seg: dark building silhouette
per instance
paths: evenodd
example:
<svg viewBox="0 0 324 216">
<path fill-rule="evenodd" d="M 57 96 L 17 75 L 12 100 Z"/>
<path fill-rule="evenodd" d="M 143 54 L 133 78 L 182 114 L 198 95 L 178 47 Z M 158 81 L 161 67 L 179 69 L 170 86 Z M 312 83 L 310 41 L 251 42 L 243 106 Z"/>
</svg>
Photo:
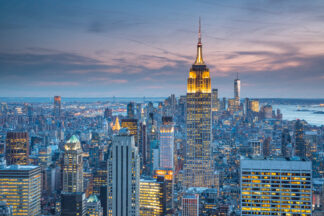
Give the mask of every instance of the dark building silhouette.
<svg viewBox="0 0 324 216">
<path fill-rule="evenodd" d="M 29 164 L 29 137 L 27 132 L 7 132 L 6 143 L 6 160 L 8 165 L 15 165 L 13 164 L 20 165 L 25 165 Z"/>
<path fill-rule="evenodd" d="M 61 116 L 61 96 L 54 96 L 54 103 L 53 116 L 57 119 L 59 119 Z"/>
<path fill-rule="evenodd" d="M 108 119 L 112 119 L 112 109 L 108 108 L 106 108 L 104 112 L 104 118 L 108 120 Z"/>
<path fill-rule="evenodd" d="M 134 107 L 135 108 L 134 102 L 130 102 L 127 106 L 127 118 L 132 119 L 135 117 Z"/>
<path fill-rule="evenodd" d="M 86 201 L 85 194 L 82 192 L 76 192 L 74 193 L 62 193 L 61 196 L 61 215 L 64 216 L 77 216 L 75 215 L 84 216 L 86 215 Z"/>
<path fill-rule="evenodd" d="M 263 145 L 263 156 L 266 157 L 270 156 L 271 154 L 271 139 L 272 138 L 268 137 L 264 140 Z"/>
<path fill-rule="evenodd" d="M 288 129 L 284 129 L 282 133 L 281 146 L 281 152 L 283 157 L 289 157 L 290 155 L 288 151 L 287 147 L 291 142 L 291 137 L 289 133 L 289 130 Z"/>
<path fill-rule="evenodd" d="M 299 120 L 297 120 L 295 124 L 295 131 L 294 136 L 295 134 L 295 145 L 294 147 L 295 151 L 295 155 L 301 157 L 301 158 L 305 158 L 306 156 L 306 149 L 304 137 L 304 128 L 302 122 Z"/>
</svg>

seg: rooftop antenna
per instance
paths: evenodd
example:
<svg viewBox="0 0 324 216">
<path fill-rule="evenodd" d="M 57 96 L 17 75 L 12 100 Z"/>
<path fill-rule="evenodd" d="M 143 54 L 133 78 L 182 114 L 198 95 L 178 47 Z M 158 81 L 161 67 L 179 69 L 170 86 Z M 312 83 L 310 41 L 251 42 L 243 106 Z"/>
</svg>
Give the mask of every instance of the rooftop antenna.
<svg viewBox="0 0 324 216">
<path fill-rule="evenodd" d="M 201 44 L 201 18 L 199 15 L 199 26 L 198 39 L 198 43 Z"/>
</svg>

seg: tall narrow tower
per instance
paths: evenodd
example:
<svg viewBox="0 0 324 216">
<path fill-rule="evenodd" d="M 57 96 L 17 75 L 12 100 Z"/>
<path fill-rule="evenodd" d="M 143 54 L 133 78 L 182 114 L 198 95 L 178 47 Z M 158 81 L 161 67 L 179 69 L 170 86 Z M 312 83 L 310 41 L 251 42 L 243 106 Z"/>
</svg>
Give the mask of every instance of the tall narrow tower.
<svg viewBox="0 0 324 216">
<path fill-rule="evenodd" d="M 64 155 L 63 176 L 63 192 L 70 193 L 79 192 L 83 192 L 83 165 L 82 150 L 80 142 L 78 138 L 74 135 L 67 141 L 67 142 L 64 146 L 64 151 L 65 149 Z"/>
<path fill-rule="evenodd" d="M 197 56 L 195 62 L 190 69 L 189 76 L 187 83 L 187 115 L 186 119 L 187 131 L 187 141 L 185 149 L 184 179 L 183 184 L 186 187 L 209 187 L 213 185 L 213 164 L 211 156 L 211 83 L 209 70 L 203 60 L 202 52 L 201 31 L 200 19 L 199 21 L 199 33 L 197 49 Z"/>
<path fill-rule="evenodd" d="M 109 216 L 139 216 L 139 175 L 140 177 L 139 168 L 139 160 L 138 149 L 135 145 L 134 136 L 129 135 L 126 129 L 119 130 L 119 134 L 114 136 L 108 160 L 108 166 L 107 191 L 108 195 L 107 214 Z"/>
<path fill-rule="evenodd" d="M 241 82 L 239 78 L 238 79 L 238 74 L 237 72 L 237 76 L 235 80 L 234 81 L 234 98 L 237 100 L 241 99 L 240 98 L 240 94 Z"/>
<path fill-rule="evenodd" d="M 54 105 L 53 116 L 56 118 L 54 119 L 59 119 L 61 116 L 61 96 L 54 96 Z"/>
</svg>

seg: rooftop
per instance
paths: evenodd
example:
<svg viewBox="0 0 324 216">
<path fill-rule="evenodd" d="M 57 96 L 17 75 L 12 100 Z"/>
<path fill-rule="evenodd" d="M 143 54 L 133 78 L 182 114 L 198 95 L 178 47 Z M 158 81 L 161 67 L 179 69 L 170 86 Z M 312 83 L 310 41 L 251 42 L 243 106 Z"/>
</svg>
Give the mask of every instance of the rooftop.
<svg viewBox="0 0 324 216">
<path fill-rule="evenodd" d="M 5 167 L 4 167 L 0 169 L 1 170 L 32 170 L 36 168 L 38 168 L 38 166 L 30 165 L 10 165 Z"/>
</svg>

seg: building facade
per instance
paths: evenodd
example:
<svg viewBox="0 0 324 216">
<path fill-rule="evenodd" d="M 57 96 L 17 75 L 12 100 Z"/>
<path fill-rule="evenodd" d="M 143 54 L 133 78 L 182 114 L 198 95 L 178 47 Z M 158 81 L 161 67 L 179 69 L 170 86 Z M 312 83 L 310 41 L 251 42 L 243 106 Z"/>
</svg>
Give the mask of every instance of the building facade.
<svg viewBox="0 0 324 216">
<path fill-rule="evenodd" d="M 185 148 L 185 153 L 184 176 L 183 185 L 186 187 L 208 187 L 213 185 L 212 177 L 213 173 L 213 164 L 211 158 L 211 83 L 209 70 L 203 60 L 202 53 L 202 46 L 200 34 L 200 26 L 199 29 L 199 38 L 197 48 L 197 57 L 195 63 L 192 65 L 187 82 L 187 114 L 186 118 L 187 134 L 187 142 Z"/>
<path fill-rule="evenodd" d="M 139 215 L 139 178 L 140 174 L 139 165 L 139 159 L 138 150 L 135 144 L 134 140 L 134 136 L 131 136 L 127 133 L 121 130 L 119 134 L 113 137 L 113 141 L 112 148 L 108 160 L 108 181 L 107 185 L 108 201 L 107 210 L 108 208 L 107 216 L 135 216 Z"/>
<path fill-rule="evenodd" d="M 53 116 L 57 119 L 59 119 L 61 116 L 61 96 L 54 96 L 54 103 Z"/>
<path fill-rule="evenodd" d="M 164 121 L 160 128 L 160 158 L 160 168 L 163 169 L 174 169 L 174 129 L 173 122 Z"/>
<path fill-rule="evenodd" d="M 199 195 L 197 194 L 184 194 L 182 198 L 182 216 L 199 216 Z"/>
<path fill-rule="evenodd" d="M 11 165 L 1 168 L 0 169 L 0 201 L 5 201 L 7 205 L 11 207 L 13 215 L 37 216 L 41 214 L 41 171 L 40 167 L 36 166 L 24 165 Z"/>
<path fill-rule="evenodd" d="M 241 159 L 241 167 L 240 169 L 241 179 L 240 183 L 241 187 L 241 215 L 301 215 L 312 215 L 312 165 L 310 161 L 292 160 L 288 160 L 284 158 L 266 159 L 261 158 L 259 159 Z"/>
<path fill-rule="evenodd" d="M 64 150 L 65 150 L 64 154 L 63 169 L 63 192 L 69 193 L 76 192 L 83 192 L 83 161 L 82 150 L 80 142 L 78 138 L 74 135 L 66 142 L 64 146 Z"/>
<path fill-rule="evenodd" d="M 158 180 L 156 179 L 141 179 L 140 182 L 140 194 L 139 198 L 140 208 L 140 215 L 143 216 L 160 216 L 165 215 L 164 208 L 165 203 L 163 201 L 164 195 L 165 195 L 163 191 L 163 182 L 156 181 Z"/>
<path fill-rule="evenodd" d="M 6 141 L 6 161 L 8 165 L 25 165 L 29 164 L 29 137 L 27 132 L 7 132 Z"/>
</svg>

